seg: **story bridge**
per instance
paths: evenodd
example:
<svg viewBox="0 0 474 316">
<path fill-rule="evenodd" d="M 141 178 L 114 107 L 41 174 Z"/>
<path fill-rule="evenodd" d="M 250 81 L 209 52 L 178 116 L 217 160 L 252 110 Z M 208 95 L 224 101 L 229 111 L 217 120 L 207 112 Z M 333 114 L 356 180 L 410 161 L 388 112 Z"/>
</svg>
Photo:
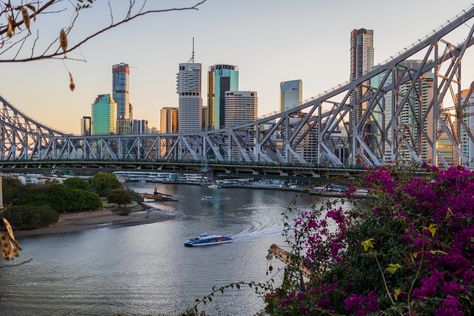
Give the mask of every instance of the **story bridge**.
<svg viewBox="0 0 474 316">
<path fill-rule="evenodd" d="M 474 84 L 470 85 L 468 94 L 461 99 L 461 69 L 466 52 L 474 44 L 474 5 L 426 36 L 361 77 L 337 86 L 293 109 L 263 117 L 249 124 L 194 134 L 162 134 L 79 136 L 60 132 L 29 117 L 0 95 L 0 168 L 30 168 L 60 165 L 81 167 L 106 165 L 115 168 L 131 166 L 137 168 L 190 168 L 194 166 L 268 168 L 284 172 L 289 170 L 326 169 L 348 169 L 366 166 L 380 166 L 392 161 L 425 161 L 444 166 L 468 162 L 468 155 L 462 141 L 474 142 L 474 136 L 466 118 L 474 112 L 468 101 L 474 91 Z M 440 140 L 453 151 L 453 158 L 449 160 L 438 152 Z M 451 36 L 459 36 L 465 40 L 453 43 Z"/>
</svg>

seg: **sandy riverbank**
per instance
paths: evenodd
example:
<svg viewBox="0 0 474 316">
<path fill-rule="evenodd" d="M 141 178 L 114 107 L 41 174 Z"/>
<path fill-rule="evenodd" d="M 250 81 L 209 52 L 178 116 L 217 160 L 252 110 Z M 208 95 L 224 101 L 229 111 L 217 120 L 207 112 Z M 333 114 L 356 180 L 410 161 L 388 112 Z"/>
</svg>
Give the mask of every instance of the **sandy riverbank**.
<svg viewBox="0 0 474 316">
<path fill-rule="evenodd" d="M 58 222 L 48 227 L 44 227 L 30 230 L 16 230 L 15 235 L 17 238 L 54 234 L 62 234 L 82 231 L 89 229 L 117 226 L 130 226 L 146 224 L 163 221 L 176 218 L 177 215 L 166 212 L 145 205 L 134 209 L 136 210 L 127 216 L 120 216 L 113 212 L 109 209 L 105 209 L 96 211 L 61 214 L 59 218 Z"/>
</svg>

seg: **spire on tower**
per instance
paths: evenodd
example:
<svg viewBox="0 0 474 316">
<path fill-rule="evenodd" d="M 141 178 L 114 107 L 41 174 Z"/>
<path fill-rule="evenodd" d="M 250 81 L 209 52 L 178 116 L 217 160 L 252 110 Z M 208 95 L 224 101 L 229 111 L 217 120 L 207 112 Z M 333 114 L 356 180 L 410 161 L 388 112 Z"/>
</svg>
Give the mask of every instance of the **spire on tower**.
<svg viewBox="0 0 474 316">
<path fill-rule="evenodd" d="M 192 52 L 191 59 L 187 62 L 190 63 L 194 63 L 195 61 L 195 57 L 194 42 L 194 37 L 192 37 Z"/>
</svg>

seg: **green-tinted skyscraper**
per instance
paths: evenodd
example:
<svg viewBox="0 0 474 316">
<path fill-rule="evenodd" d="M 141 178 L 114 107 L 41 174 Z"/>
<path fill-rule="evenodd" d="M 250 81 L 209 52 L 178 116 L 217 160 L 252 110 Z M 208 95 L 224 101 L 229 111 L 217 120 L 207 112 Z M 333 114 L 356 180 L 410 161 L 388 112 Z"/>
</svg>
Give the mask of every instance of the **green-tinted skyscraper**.
<svg viewBox="0 0 474 316">
<path fill-rule="evenodd" d="M 220 64 L 209 67 L 208 76 L 208 129 L 217 129 L 225 127 L 225 92 L 230 91 L 238 91 L 239 87 L 238 83 L 239 79 L 239 72 L 237 66 Z"/>
<path fill-rule="evenodd" d="M 113 98 L 110 94 L 98 95 L 95 101 L 92 105 L 92 111 L 91 109 L 92 116 L 92 135 L 107 135 L 116 133 L 117 115 L 117 105 Z"/>
</svg>

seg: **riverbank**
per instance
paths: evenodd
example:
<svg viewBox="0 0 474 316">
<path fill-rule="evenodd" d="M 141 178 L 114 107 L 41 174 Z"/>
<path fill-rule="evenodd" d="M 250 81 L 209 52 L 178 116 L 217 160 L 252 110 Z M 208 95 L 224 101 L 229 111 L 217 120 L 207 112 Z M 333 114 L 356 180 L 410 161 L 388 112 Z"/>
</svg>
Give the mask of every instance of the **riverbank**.
<svg viewBox="0 0 474 316">
<path fill-rule="evenodd" d="M 132 212 L 127 216 L 121 216 L 117 214 L 110 209 L 104 209 L 96 211 L 90 211 L 74 213 L 60 214 L 58 222 L 49 226 L 30 230 L 15 230 L 15 236 L 19 238 L 55 234 L 64 234 L 83 231 L 90 229 L 119 226 L 131 226 L 147 224 L 164 221 L 176 218 L 177 214 L 162 211 L 142 203 L 134 208 Z"/>
</svg>

